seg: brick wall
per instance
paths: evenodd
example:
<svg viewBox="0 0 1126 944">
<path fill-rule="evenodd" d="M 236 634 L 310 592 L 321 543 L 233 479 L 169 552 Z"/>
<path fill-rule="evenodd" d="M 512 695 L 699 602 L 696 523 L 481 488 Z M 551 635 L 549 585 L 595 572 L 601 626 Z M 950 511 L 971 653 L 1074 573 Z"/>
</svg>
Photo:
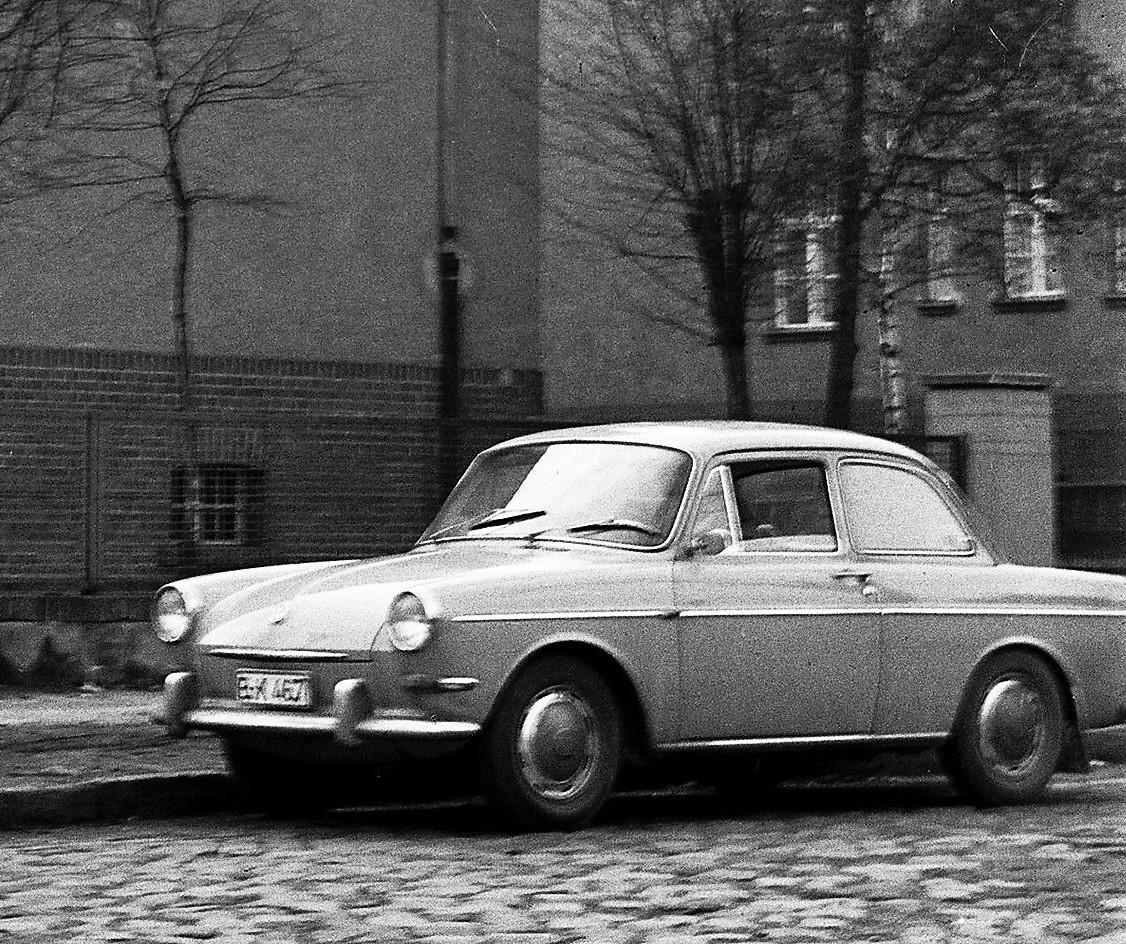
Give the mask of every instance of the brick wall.
<svg viewBox="0 0 1126 944">
<path fill-rule="evenodd" d="M 228 357 L 199 357 L 194 360 L 194 375 L 199 408 L 203 412 L 230 409 L 313 415 L 376 416 L 433 416 L 438 400 L 437 369 L 423 365 Z M 0 347 L 0 404 L 47 409 L 134 408 L 174 410 L 178 403 L 172 359 L 163 354 L 29 347 Z M 464 414 L 468 416 L 530 416 L 541 412 L 541 382 L 538 370 L 469 369 L 462 372 Z"/>
<path fill-rule="evenodd" d="M 201 357 L 196 370 L 201 416 L 196 434 L 200 461 L 253 467 L 262 471 L 261 538 L 248 547 L 199 547 L 186 556 L 171 530 L 171 476 L 184 459 L 172 359 L 151 354 L 11 348 L 0 349 L 0 594 L 148 589 L 176 574 L 284 561 L 373 555 L 402 549 L 414 541 L 442 498 L 436 371 L 430 367 Z M 480 448 L 540 426 L 540 375 L 530 371 L 470 370 L 463 375 L 464 422 L 459 423 L 460 465 Z"/>
</svg>

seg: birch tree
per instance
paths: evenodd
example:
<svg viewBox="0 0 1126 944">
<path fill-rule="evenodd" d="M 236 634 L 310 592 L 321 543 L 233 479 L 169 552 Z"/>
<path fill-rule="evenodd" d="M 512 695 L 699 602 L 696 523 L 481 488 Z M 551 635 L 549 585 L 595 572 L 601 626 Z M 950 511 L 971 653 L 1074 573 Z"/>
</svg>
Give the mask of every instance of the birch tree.
<svg viewBox="0 0 1126 944">
<path fill-rule="evenodd" d="M 1007 174 L 1015 157 L 1044 154 L 1044 184 L 1076 220 L 1104 213 L 1111 194 L 1109 168 L 1120 164 L 1126 137 L 1122 83 L 1076 34 L 1068 0 L 1051 0 L 1021 5 L 984 0 L 905 4 L 884 0 L 825 0 L 818 10 L 819 30 L 838 51 L 825 59 L 819 82 L 828 112 L 838 115 L 833 136 L 839 142 L 820 174 L 824 182 L 837 181 L 837 217 L 840 233 L 834 319 L 837 324 L 825 412 L 827 425 L 850 426 L 859 315 L 865 303 L 866 266 L 883 273 L 883 289 L 888 289 L 886 259 L 866 264 L 865 249 L 890 219 L 924 220 L 937 203 L 958 227 L 964 244 L 978 243 L 978 260 L 997 259 L 987 250 L 1003 239 L 1004 201 L 1012 194 Z"/>
</svg>

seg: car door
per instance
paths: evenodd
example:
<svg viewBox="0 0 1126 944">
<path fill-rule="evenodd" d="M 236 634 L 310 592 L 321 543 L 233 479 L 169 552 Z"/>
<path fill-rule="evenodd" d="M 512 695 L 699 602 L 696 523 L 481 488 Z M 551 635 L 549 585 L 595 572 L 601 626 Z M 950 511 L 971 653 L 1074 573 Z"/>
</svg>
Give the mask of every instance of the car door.
<svg viewBox="0 0 1126 944">
<path fill-rule="evenodd" d="M 680 735 L 686 741 L 867 734 L 871 730 L 879 669 L 877 608 L 840 540 L 838 499 L 829 486 L 829 457 L 816 454 L 773 453 L 733 458 L 715 465 L 704 480 L 691 529 L 696 548 L 674 565 L 681 686 Z"/>
<path fill-rule="evenodd" d="M 880 699 L 873 731 L 879 735 L 940 734 L 949 729 L 967 676 L 991 640 L 1027 628 L 1019 615 L 1005 616 L 1005 607 L 1022 602 L 1007 599 L 997 584 L 996 569 L 987 550 L 974 540 L 957 501 L 946 485 L 925 469 L 896 460 L 845 456 L 839 464 L 838 479 L 845 506 L 850 543 L 870 586 L 877 591 L 882 610 Z M 992 597 L 992 607 L 981 605 Z"/>
</svg>

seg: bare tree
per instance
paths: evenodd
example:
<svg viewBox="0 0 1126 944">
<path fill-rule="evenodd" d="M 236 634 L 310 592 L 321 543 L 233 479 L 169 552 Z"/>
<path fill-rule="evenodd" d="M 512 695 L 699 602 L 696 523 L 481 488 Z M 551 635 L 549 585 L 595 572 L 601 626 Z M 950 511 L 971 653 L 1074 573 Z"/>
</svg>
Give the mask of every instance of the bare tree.
<svg viewBox="0 0 1126 944">
<path fill-rule="evenodd" d="M 998 264 L 1006 201 L 1014 195 L 1004 173 L 1015 155 L 1046 151 L 1045 177 L 1075 218 L 1106 210 L 1115 155 L 1122 155 L 1124 103 L 1120 83 L 1074 33 L 1069 0 L 1050 0 L 1014 5 L 1008 0 L 809 0 L 800 6 L 772 0 L 557 0 L 549 72 L 546 113 L 557 142 L 548 152 L 581 182 L 563 208 L 573 228 L 603 241 L 664 286 L 689 298 L 688 317 L 654 316 L 670 326 L 702 337 L 722 353 L 728 416 L 748 416 L 747 323 L 769 293 L 776 252 L 789 218 L 832 216 L 837 245 L 831 320 L 836 322 L 824 418 L 830 425 L 850 426 L 859 314 L 870 303 L 882 314 L 884 351 L 899 356 L 891 302 L 935 276 L 934 260 L 919 258 L 917 234 L 937 215 L 973 253 L 947 253 L 946 275 L 981 273 Z M 891 426 L 902 427 L 905 415 L 902 392 L 891 387 Z M 901 384 L 901 365 L 891 363 L 884 376 Z"/>
<path fill-rule="evenodd" d="M 838 41 L 837 54 L 826 57 L 820 84 L 828 112 L 838 115 L 833 135 L 839 143 L 820 175 L 825 182 L 836 181 L 840 238 L 834 318 L 837 323 L 825 415 L 828 425 L 850 426 L 859 312 L 864 305 L 866 286 L 877 286 L 877 308 L 886 314 L 888 294 L 919 282 L 905 271 L 892 279 L 888 265 L 889 238 L 940 210 L 951 224 L 958 224 L 961 243 L 977 246 L 976 260 L 996 265 L 996 244 L 1003 238 L 1004 202 L 1012 193 L 1007 171 L 1019 155 L 1044 154 L 1044 189 L 1072 199 L 1061 202 L 1076 219 L 1104 213 L 1111 195 L 1108 167 L 1119 164 L 1126 138 L 1122 84 L 1075 33 L 1067 0 L 1018 5 L 992 0 L 952 0 L 939 4 L 905 4 L 884 0 L 824 0 L 818 11 L 827 46 Z M 908 269 L 906 255 L 895 251 L 896 268 Z M 875 243 L 875 263 L 864 258 Z M 971 270 L 975 267 L 950 263 L 955 269 Z"/>
<path fill-rule="evenodd" d="M 651 316 L 716 346 L 723 368 L 727 417 L 750 417 L 746 323 L 752 296 L 772 269 L 777 223 L 791 208 L 815 142 L 807 139 L 808 124 L 793 119 L 804 99 L 813 104 L 802 85 L 805 77 L 790 64 L 800 41 L 788 24 L 789 5 L 748 0 L 559 0 L 545 17 L 548 55 L 545 103 L 547 152 L 577 183 L 553 209 L 576 231 L 608 245 L 619 258 L 629 260 L 670 295 L 690 299 L 687 318 L 664 311 Z"/>
<path fill-rule="evenodd" d="M 0 203 L 16 200 L 38 192 L 42 178 L 41 167 L 45 152 L 43 147 L 48 129 L 58 116 L 65 78 L 76 62 L 71 43 L 76 23 L 80 22 L 91 5 L 90 0 L 0 0 Z"/>
<path fill-rule="evenodd" d="M 125 201 L 149 200 L 170 209 L 173 224 L 174 258 L 171 274 L 171 309 L 180 406 L 184 414 L 189 458 L 195 459 L 195 396 L 191 367 L 193 351 L 190 300 L 191 273 L 196 264 L 196 237 L 200 207 L 206 204 L 264 206 L 284 202 L 284 195 L 258 190 L 231 190 L 225 177 L 207 173 L 197 155 L 204 141 L 214 148 L 214 125 L 204 135 L 205 119 L 233 122 L 246 113 L 301 106 L 317 100 L 346 98 L 357 85 L 338 76 L 334 62 L 335 44 L 283 0 L 105 0 L 85 18 L 73 43 L 80 48 L 81 68 L 69 84 L 66 119 L 69 134 L 60 145 L 55 166 L 63 168 L 57 184 L 67 187 L 125 188 Z"/>
</svg>

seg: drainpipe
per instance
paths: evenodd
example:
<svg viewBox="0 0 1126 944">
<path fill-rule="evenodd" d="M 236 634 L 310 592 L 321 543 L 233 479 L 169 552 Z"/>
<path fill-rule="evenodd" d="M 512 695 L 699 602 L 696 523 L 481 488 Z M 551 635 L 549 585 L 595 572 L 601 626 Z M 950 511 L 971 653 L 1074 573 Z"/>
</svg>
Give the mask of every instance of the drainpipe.
<svg viewBox="0 0 1126 944">
<path fill-rule="evenodd" d="M 450 110 L 449 101 L 449 83 L 450 0 L 437 0 L 436 23 L 436 244 L 438 287 L 438 309 L 440 354 L 439 365 L 438 438 L 441 481 L 446 492 L 455 484 L 459 468 L 460 376 L 460 320 L 461 265 L 456 242 L 458 233 L 450 218 L 449 206 L 448 155 Z"/>
</svg>

